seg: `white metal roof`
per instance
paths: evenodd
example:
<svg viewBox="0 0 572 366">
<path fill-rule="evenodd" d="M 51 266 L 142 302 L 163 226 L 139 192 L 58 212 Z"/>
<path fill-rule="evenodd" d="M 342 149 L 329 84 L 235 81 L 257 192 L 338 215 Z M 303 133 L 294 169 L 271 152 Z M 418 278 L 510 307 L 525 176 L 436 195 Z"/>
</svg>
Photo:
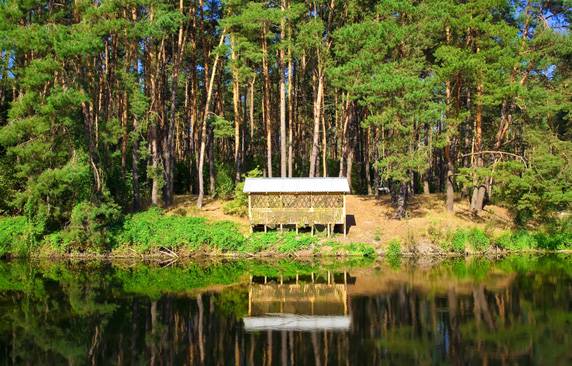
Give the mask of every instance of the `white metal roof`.
<svg viewBox="0 0 572 366">
<path fill-rule="evenodd" d="M 245 178 L 244 193 L 304 193 L 325 192 L 350 193 L 349 183 L 345 177 L 327 177 L 323 178 Z"/>
<path fill-rule="evenodd" d="M 245 331 L 280 330 L 303 331 L 328 330 L 349 330 L 351 326 L 351 316 L 312 316 L 288 314 L 268 314 L 267 316 L 255 317 L 246 317 L 243 319 Z"/>
</svg>

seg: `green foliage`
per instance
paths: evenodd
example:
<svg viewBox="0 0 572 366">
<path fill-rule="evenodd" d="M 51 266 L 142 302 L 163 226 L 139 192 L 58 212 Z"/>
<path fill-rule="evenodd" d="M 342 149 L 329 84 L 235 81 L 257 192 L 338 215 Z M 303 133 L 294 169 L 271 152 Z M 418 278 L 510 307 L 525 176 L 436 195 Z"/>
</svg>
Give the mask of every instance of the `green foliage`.
<svg viewBox="0 0 572 366">
<path fill-rule="evenodd" d="M 33 228 L 26 218 L 22 216 L 16 216 L 12 217 L 0 217 L 0 257 L 8 254 L 17 255 L 24 255 L 28 254 L 30 248 L 34 241 Z"/>
<path fill-rule="evenodd" d="M 275 245 L 278 252 L 285 253 L 292 253 L 310 248 L 317 243 L 318 239 L 315 237 L 308 235 L 299 235 L 295 233 L 288 232 L 281 235 L 279 241 Z"/>
<path fill-rule="evenodd" d="M 451 240 L 446 247 L 449 250 L 456 253 L 465 253 L 466 250 L 469 249 L 475 252 L 483 252 L 489 249 L 491 245 L 491 240 L 487 234 L 482 230 L 478 228 L 464 229 L 459 228 L 453 232 Z"/>
<path fill-rule="evenodd" d="M 35 180 L 30 182 L 28 188 L 19 198 L 24 201 L 24 212 L 26 216 L 35 226 L 44 231 L 49 232 L 54 231 L 68 223 L 71 218 L 72 211 L 76 203 L 90 198 L 92 183 L 91 170 L 84 155 L 80 154 L 61 168 L 44 170 Z"/>
<path fill-rule="evenodd" d="M 399 267 L 401 263 L 402 253 L 401 244 L 399 240 L 397 239 L 393 239 L 391 240 L 390 240 L 387 246 L 386 253 L 386 257 L 388 261 L 388 262 L 392 268 L 397 268 Z"/>
<path fill-rule="evenodd" d="M 334 255 L 351 256 L 370 258 L 375 258 L 376 254 L 374 247 L 372 245 L 365 243 L 350 243 L 346 244 L 334 242 L 327 244 L 332 248 L 332 252 Z"/>
<path fill-rule="evenodd" d="M 223 206 L 223 211 L 225 214 L 237 216 L 244 217 L 248 214 L 248 195 L 243 192 L 244 182 L 239 182 L 236 186 L 234 193 L 234 198 Z"/>
<path fill-rule="evenodd" d="M 164 215 L 160 209 L 152 208 L 147 211 L 130 215 L 125 220 L 122 227 L 118 229 L 115 240 L 119 245 L 131 245 L 139 252 L 150 252 L 164 248 L 175 250 L 184 248 L 192 250 L 205 246 L 225 251 L 238 249 L 244 244 L 244 237 L 233 223 L 223 221 L 210 224 L 203 218 Z"/>
<path fill-rule="evenodd" d="M 496 245 L 501 248 L 506 250 L 513 251 L 519 251 L 530 250 L 534 249 L 538 247 L 538 243 L 535 237 L 530 232 L 526 231 L 518 231 L 514 233 L 505 233 L 495 240 Z"/>
<path fill-rule="evenodd" d="M 526 140 L 530 147 L 526 163 L 518 160 L 499 164 L 497 178 L 498 184 L 495 188 L 500 200 L 505 203 L 514 211 L 517 222 L 523 224 L 531 220 L 535 220 L 539 222 L 548 222 L 554 219 L 552 214 L 572 210 L 572 142 L 564 141 L 548 130 L 530 130 L 526 135 Z"/>
<path fill-rule="evenodd" d="M 451 241 L 448 247 L 452 252 L 457 253 L 464 253 L 466 248 L 466 243 L 468 240 L 466 231 L 461 229 L 458 229 L 453 233 Z"/>
<path fill-rule="evenodd" d="M 286 232 L 282 233 L 276 232 L 270 232 L 266 233 L 255 233 L 248 238 L 242 251 L 253 253 L 268 250 L 275 250 L 280 253 L 287 254 L 291 254 L 298 251 L 309 249 L 318 242 L 318 238 L 305 234 L 297 234 L 293 232 Z"/>
<path fill-rule="evenodd" d="M 236 186 L 234 190 L 234 198 L 223 206 L 223 212 L 226 214 L 244 217 L 248 212 L 248 195 L 243 192 L 244 186 L 244 182 L 239 182 Z M 262 172 L 258 166 L 246 173 L 246 177 L 258 177 L 262 176 Z"/>
<path fill-rule="evenodd" d="M 234 223 L 227 221 L 214 222 L 208 226 L 208 235 L 209 233 L 208 243 L 214 247 L 223 251 L 236 251 L 243 247 L 245 240 L 244 236 L 240 232 Z"/>
<path fill-rule="evenodd" d="M 234 130 L 233 123 L 219 116 L 211 116 L 209 122 L 212 126 L 214 133 L 214 138 L 226 138 L 234 136 Z"/>
<path fill-rule="evenodd" d="M 232 195 L 235 190 L 234 180 L 232 174 L 231 170 L 229 166 L 224 164 L 217 164 L 216 172 L 216 179 L 215 192 L 217 197 L 224 199 L 229 199 Z"/>
<path fill-rule="evenodd" d="M 111 229 L 121 221 L 121 213 L 119 208 L 116 204 L 110 203 L 103 203 L 98 205 L 85 201 L 76 205 L 72 211 L 70 224 L 66 231 L 66 246 L 68 250 L 81 252 L 86 251 L 101 253 L 108 251 L 112 243 L 112 238 L 110 234 Z"/>
</svg>

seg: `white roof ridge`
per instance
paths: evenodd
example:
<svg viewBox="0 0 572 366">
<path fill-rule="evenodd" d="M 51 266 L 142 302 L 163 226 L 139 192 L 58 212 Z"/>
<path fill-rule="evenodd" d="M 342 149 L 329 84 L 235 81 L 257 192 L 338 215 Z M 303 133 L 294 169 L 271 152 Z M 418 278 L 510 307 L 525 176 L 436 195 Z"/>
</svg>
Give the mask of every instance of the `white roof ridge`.
<svg viewBox="0 0 572 366">
<path fill-rule="evenodd" d="M 252 178 L 246 178 L 243 191 L 246 193 L 305 193 L 319 192 L 324 193 L 330 192 L 337 193 L 349 193 L 350 190 L 347 178 L 343 177 L 257 177 Z"/>
</svg>

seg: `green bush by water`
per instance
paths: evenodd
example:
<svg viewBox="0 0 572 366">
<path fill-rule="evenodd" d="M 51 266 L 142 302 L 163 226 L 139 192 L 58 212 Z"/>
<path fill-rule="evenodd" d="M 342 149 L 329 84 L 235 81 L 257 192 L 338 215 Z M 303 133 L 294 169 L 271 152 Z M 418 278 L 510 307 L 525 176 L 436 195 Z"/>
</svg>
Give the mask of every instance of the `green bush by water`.
<svg viewBox="0 0 572 366">
<path fill-rule="evenodd" d="M 16 216 L 14 217 L 0 217 L 0 257 L 8 254 L 12 254 L 16 253 L 23 254 L 27 253 L 34 242 L 33 227 L 24 216 Z"/>
<path fill-rule="evenodd" d="M 224 251 L 231 250 L 236 250 L 242 247 L 245 239 L 234 223 L 223 221 L 209 224 L 204 218 L 163 215 L 161 209 L 153 208 L 146 211 L 128 216 L 119 230 L 115 238 L 116 242 L 123 245 L 130 245 L 139 252 L 146 252 L 154 249 L 165 248 L 172 250 L 177 250 L 183 247 L 190 249 L 197 249 L 202 246 L 210 246 Z"/>
<path fill-rule="evenodd" d="M 305 234 L 297 234 L 293 232 L 286 232 L 282 233 L 276 232 L 270 232 L 266 233 L 255 233 L 246 240 L 244 247 L 241 251 L 252 253 L 254 253 L 266 250 L 275 250 L 283 254 L 290 254 L 302 250 L 309 249 L 314 245 L 318 243 L 318 238 Z"/>
<path fill-rule="evenodd" d="M 445 244 L 445 249 L 455 253 L 463 253 L 468 250 L 476 252 L 483 252 L 487 250 L 491 247 L 491 240 L 485 231 L 477 228 L 467 229 L 463 229 L 459 228 L 453 232 L 450 242 Z"/>
<path fill-rule="evenodd" d="M 346 244 L 333 242 L 326 244 L 332 248 L 332 253 L 336 255 L 342 255 L 346 256 L 359 257 L 372 258 L 376 256 L 375 250 L 372 245 L 365 243 L 350 243 Z"/>
<path fill-rule="evenodd" d="M 400 241 L 397 239 L 392 239 L 388 244 L 387 250 L 386 253 L 386 257 L 390 266 L 393 268 L 398 268 L 401 264 L 402 250 Z"/>
</svg>

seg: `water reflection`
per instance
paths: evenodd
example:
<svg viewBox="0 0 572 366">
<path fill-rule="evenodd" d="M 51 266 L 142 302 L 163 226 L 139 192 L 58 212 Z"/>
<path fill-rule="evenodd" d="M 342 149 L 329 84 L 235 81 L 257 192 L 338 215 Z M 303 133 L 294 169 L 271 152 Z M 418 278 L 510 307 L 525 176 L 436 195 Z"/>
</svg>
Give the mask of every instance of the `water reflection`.
<svg viewBox="0 0 572 366">
<path fill-rule="evenodd" d="M 286 277 L 282 275 L 278 277 L 251 277 L 248 292 L 249 309 L 248 316 L 243 319 L 245 330 L 249 332 L 266 330 L 303 331 L 335 330 L 342 331 L 350 329 L 351 321 L 348 308 L 348 279 L 350 283 L 356 281 L 347 272 L 335 273 L 327 271 L 325 279 L 312 272 L 308 275 Z"/>
<path fill-rule="evenodd" d="M 154 265 L 124 263 L 57 263 L 0 262 L 0 365 L 25 364 L 182 364 L 221 365 L 368 364 L 523 364 L 561 365 L 572 364 L 572 260 L 566 256 L 521 257 L 496 261 L 474 260 L 454 260 L 431 266 L 401 264 L 401 268 L 392 268 L 383 263 L 315 263 L 246 261 L 203 264 L 192 263 L 172 265 L 164 269 Z"/>
</svg>

